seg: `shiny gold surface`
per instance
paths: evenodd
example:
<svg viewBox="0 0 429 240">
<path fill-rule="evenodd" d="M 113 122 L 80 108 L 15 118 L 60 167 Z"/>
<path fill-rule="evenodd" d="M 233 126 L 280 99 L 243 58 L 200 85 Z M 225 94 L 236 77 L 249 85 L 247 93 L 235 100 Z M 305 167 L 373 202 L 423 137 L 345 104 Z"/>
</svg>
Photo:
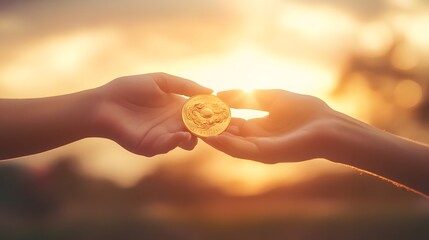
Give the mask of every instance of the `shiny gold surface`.
<svg viewBox="0 0 429 240">
<path fill-rule="evenodd" d="M 231 113 L 228 105 L 216 96 L 212 95 L 198 95 L 190 98 L 186 101 L 182 109 L 182 119 L 186 127 L 189 131 L 197 136 L 201 137 L 205 137 L 218 135 L 224 131 L 228 126 L 230 122 L 231 118 Z"/>
</svg>

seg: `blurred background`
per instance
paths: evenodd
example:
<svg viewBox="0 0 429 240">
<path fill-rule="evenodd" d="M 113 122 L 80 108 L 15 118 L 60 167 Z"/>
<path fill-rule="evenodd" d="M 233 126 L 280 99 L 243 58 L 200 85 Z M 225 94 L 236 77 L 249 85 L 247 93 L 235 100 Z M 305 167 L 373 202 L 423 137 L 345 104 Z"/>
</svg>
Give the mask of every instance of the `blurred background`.
<svg viewBox="0 0 429 240">
<path fill-rule="evenodd" d="M 0 6 L 0 98 L 30 98 L 63 94 L 100 86 L 120 76 L 161 71 L 188 78 L 217 91 L 235 89 L 279 88 L 320 97 L 337 110 L 398 135 L 429 144 L 429 1 L 423 0 L 264 0 L 148 0 L 144 1 L 78 0 L 73 1 L 25 0 L 2 0 Z M 113 142 L 103 139 L 85 139 L 51 151 L 0 163 L 0 239 L 329 239 L 429 239 L 429 201 L 420 196 L 358 171 L 320 159 L 299 163 L 267 165 L 232 158 L 200 142 L 194 151 L 188 152 L 178 149 L 164 155 L 148 158 L 129 153 Z M 261 116 L 260 112 L 234 111 L 234 116 L 249 117 Z"/>
</svg>

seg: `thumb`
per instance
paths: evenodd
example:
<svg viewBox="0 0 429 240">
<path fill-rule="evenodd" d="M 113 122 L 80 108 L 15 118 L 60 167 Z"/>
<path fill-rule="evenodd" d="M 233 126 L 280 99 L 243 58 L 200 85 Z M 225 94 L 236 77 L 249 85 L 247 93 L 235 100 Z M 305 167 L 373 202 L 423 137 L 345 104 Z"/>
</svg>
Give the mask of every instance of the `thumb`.
<svg viewBox="0 0 429 240">
<path fill-rule="evenodd" d="M 187 96 L 191 96 L 199 94 L 209 94 L 213 92 L 213 90 L 200 85 L 190 80 L 183 78 L 164 73 L 157 73 L 154 78 L 155 82 L 157 83 L 161 90 L 167 93 L 173 93 Z"/>
</svg>

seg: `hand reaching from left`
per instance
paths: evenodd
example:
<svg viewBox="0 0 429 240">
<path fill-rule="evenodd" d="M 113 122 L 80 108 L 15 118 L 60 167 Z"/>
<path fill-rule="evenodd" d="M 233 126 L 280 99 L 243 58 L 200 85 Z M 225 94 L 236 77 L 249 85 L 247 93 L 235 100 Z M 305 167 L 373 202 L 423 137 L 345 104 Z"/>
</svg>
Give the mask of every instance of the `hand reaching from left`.
<svg viewBox="0 0 429 240">
<path fill-rule="evenodd" d="M 106 137 L 112 139 L 126 149 L 134 153 L 149 156 L 165 153 L 177 147 L 180 147 L 186 150 L 192 150 L 197 143 L 197 138 L 187 131 L 181 119 L 181 108 L 186 99 L 178 94 L 188 96 L 199 94 L 207 94 L 212 93 L 210 89 L 203 87 L 191 81 L 178 77 L 163 73 L 153 73 L 119 78 L 99 88 L 103 100 L 97 113 L 101 129 L 101 133 Z"/>
<path fill-rule="evenodd" d="M 46 151 L 88 137 L 102 137 L 111 139 L 133 153 L 149 156 L 165 153 L 179 146 L 184 149 L 189 150 L 193 149 L 197 143 L 197 139 L 186 130 L 181 120 L 181 107 L 186 99 L 180 95 L 192 96 L 198 94 L 208 94 L 212 91 L 191 81 L 163 73 L 154 73 L 118 78 L 103 86 L 97 88 L 60 96 L 28 99 L 0 99 L 0 159 L 12 158 Z"/>
</svg>

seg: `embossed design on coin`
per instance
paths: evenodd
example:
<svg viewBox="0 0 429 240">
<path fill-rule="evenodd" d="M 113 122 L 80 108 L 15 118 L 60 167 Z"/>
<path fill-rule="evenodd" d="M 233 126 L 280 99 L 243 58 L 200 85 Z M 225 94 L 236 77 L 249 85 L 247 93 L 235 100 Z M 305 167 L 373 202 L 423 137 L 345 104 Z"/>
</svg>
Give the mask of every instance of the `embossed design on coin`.
<svg viewBox="0 0 429 240">
<path fill-rule="evenodd" d="M 213 136 L 217 135 L 221 133 L 227 128 L 229 124 L 231 119 L 230 115 L 230 110 L 226 103 L 217 97 L 212 95 L 198 95 L 188 99 L 185 103 L 182 109 L 182 119 L 185 125 L 189 131 L 198 136 L 203 137 Z"/>
</svg>

